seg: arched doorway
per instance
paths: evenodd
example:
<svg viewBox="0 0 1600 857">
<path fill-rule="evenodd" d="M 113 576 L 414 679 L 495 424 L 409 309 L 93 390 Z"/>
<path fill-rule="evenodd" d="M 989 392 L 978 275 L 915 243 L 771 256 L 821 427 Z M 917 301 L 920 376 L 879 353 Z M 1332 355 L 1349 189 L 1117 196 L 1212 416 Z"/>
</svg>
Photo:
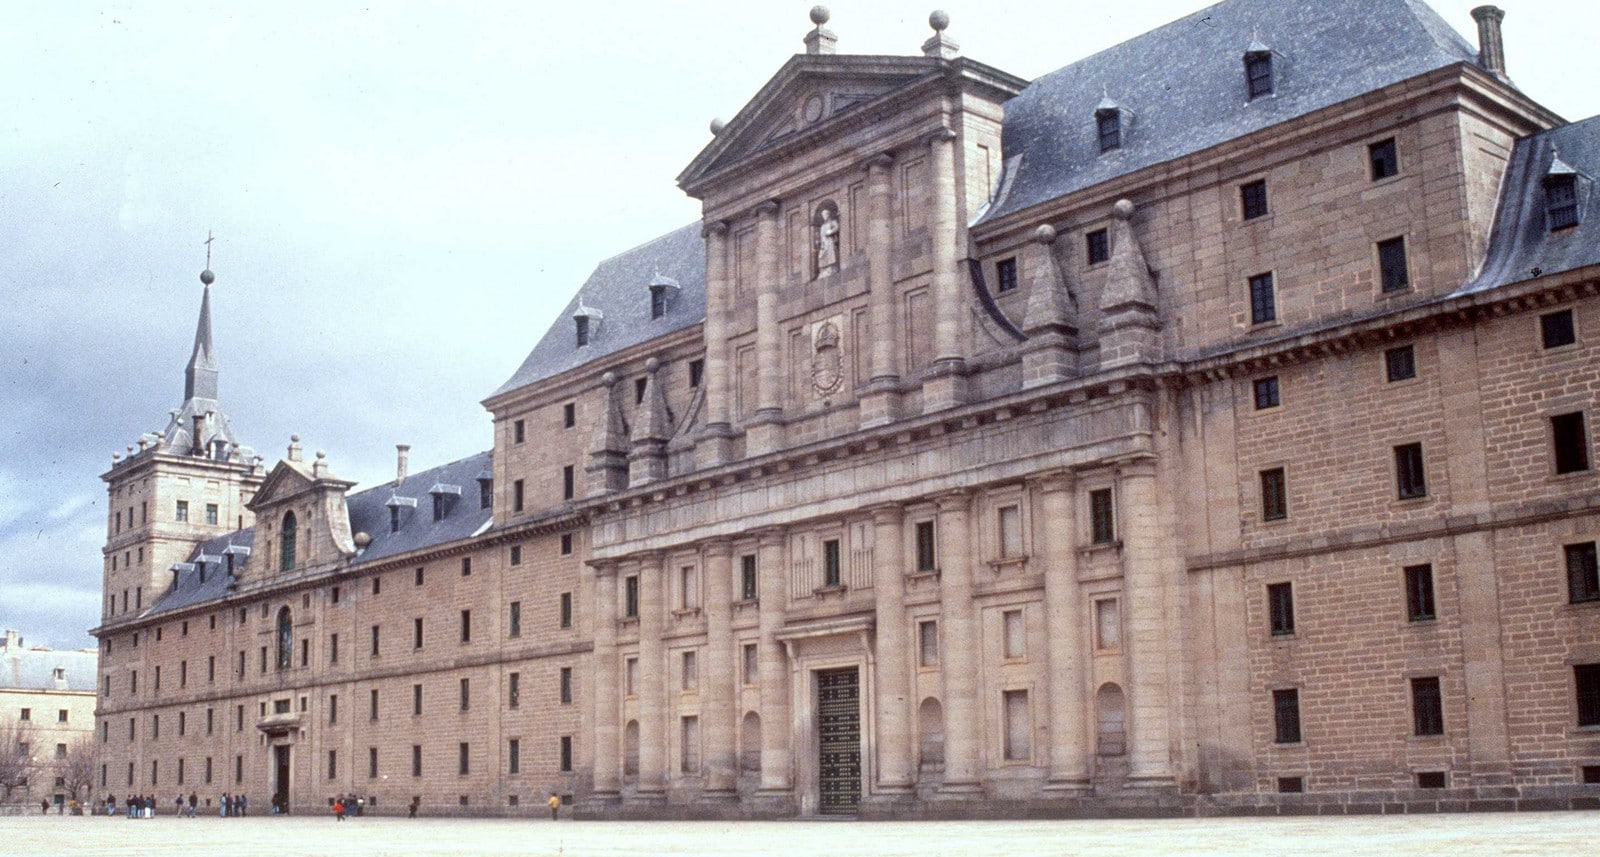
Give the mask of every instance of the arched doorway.
<svg viewBox="0 0 1600 857">
<path fill-rule="evenodd" d="M 1100 687 L 1096 694 L 1096 710 L 1097 738 L 1096 753 L 1100 756 L 1123 756 L 1126 752 L 1126 710 L 1123 692 L 1117 684 L 1108 682 Z"/>
<path fill-rule="evenodd" d="M 918 709 L 919 761 L 919 780 L 939 779 L 943 769 L 944 759 L 944 724 L 941 704 L 937 699 L 930 697 L 923 700 Z"/>
</svg>

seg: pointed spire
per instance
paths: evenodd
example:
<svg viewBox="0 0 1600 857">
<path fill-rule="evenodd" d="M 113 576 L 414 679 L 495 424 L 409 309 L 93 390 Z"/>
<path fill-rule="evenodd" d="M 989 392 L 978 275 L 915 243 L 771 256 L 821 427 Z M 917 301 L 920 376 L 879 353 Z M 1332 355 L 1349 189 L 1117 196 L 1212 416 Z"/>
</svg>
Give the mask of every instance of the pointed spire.
<svg viewBox="0 0 1600 857">
<path fill-rule="evenodd" d="M 218 398 L 218 367 L 214 352 L 211 322 L 209 285 L 214 281 L 214 276 L 208 267 L 201 275 L 204 288 L 192 355 L 185 372 L 185 399 L 202 399 L 214 401 Z"/>
<path fill-rule="evenodd" d="M 604 399 L 604 411 L 598 421 L 589 446 L 586 473 L 588 477 L 588 495 L 593 496 L 627 488 L 627 454 L 629 447 L 629 431 L 619 402 L 618 379 L 615 373 L 608 371 L 601 377 Z"/>
<path fill-rule="evenodd" d="M 1048 224 L 1041 224 L 1035 231 L 1025 260 L 1029 277 L 1029 299 L 1023 322 L 1023 329 L 1028 338 L 1023 348 L 1023 387 L 1029 388 L 1066 379 L 1075 375 L 1078 355 L 1077 305 L 1063 273 L 1056 262 L 1052 248 L 1057 237 L 1056 230 Z"/>
<path fill-rule="evenodd" d="M 1135 209 L 1131 201 L 1124 199 L 1117 202 L 1113 207 L 1114 223 L 1112 237 L 1112 253 L 1099 306 L 1102 312 L 1106 313 L 1125 308 L 1135 308 L 1154 313 L 1157 303 L 1155 285 L 1142 250 L 1133 232 L 1131 221 Z"/>
<path fill-rule="evenodd" d="M 642 485 L 666 477 L 666 442 L 670 439 L 672 426 L 666 395 L 660 380 L 661 361 L 654 356 L 646 361 L 646 379 L 643 399 L 638 410 L 632 434 L 632 451 L 629 457 L 630 485 Z"/>
</svg>

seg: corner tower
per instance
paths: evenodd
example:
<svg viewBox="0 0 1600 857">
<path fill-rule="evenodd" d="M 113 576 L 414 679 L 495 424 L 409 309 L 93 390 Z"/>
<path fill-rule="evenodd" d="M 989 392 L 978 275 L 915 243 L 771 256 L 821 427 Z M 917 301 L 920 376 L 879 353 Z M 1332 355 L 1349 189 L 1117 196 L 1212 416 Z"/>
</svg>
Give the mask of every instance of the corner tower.
<svg viewBox="0 0 1600 857">
<path fill-rule="evenodd" d="M 170 411 L 165 429 L 144 433 L 124 450 L 113 454 L 113 467 L 100 477 L 108 484 L 107 540 L 103 550 L 104 600 L 102 604 L 102 623 L 141 614 L 172 582 L 172 565 L 184 561 L 200 540 L 253 525 L 253 515 L 245 505 L 264 479 L 259 457 L 237 441 L 218 400 L 218 370 L 211 325 L 210 286 L 216 278 L 208 266 L 199 276 L 204 287 L 191 357 L 186 367 L 183 405 Z"/>
</svg>

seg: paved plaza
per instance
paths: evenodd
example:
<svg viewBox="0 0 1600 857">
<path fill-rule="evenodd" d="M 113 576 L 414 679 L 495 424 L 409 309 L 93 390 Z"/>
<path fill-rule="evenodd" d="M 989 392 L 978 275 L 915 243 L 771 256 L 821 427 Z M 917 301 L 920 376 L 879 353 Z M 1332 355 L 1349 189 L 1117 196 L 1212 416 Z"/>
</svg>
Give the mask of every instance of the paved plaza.
<svg viewBox="0 0 1600 857">
<path fill-rule="evenodd" d="M 1063 855 L 1258 855 L 1269 852 L 1302 855 L 1552 855 L 1590 853 L 1600 813 L 1541 813 L 1358 817 L 1125 821 L 854 823 L 846 822 L 573 822 L 569 821 L 365 818 L 339 823 L 323 817 L 139 820 L 46 816 L 0 817 L 0 852 L 16 857 L 223 855 L 230 857 L 305 855 L 608 855 L 795 855 L 799 857 L 854 857 L 858 855 L 1052 857 Z"/>
</svg>

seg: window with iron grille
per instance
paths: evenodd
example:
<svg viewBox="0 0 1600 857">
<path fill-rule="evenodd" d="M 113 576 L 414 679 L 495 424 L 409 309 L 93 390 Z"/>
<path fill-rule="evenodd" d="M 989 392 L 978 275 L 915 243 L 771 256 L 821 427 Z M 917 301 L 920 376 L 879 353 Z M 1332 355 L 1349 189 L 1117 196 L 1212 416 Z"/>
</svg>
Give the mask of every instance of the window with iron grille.
<svg viewBox="0 0 1600 857">
<path fill-rule="evenodd" d="M 1408 620 L 1413 622 L 1432 620 L 1436 618 L 1434 595 L 1433 572 L 1431 564 L 1420 564 L 1405 567 L 1403 571 L 1406 590 Z"/>
<path fill-rule="evenodd" d="M 1291 581 L 1267 585 L 1267 589 L 1271 632 L 1273 636 L 1286 636 L 1295 634 L 1295 623 L 1293 599 L 1293 589 Z"/>
<path fill-rule="evenodd" d="M 922 521 L 915 524 L 915 541 L 917 565 L 916 569 L 920 572 L 927 572 L 937 570 L 934 521 Z"/>
<path fill-rule="evenodd" d="M 1269 409 L 1280 405 L 1280 388 L 1278 376 L 1269 376 L 1265 378 L 1256 379 L 1253 383 L 1254 393 L 1254 403 L 1257 410 Z"/>
<path fill-rule="evenodd" d="M 1250 295 L 1251 321 L 1253 325 L 1265 324 L 1276 320 L 1276 311 L 1274 277 L 1272 273 L 1268 272 L 1251 276 L 1247 281 Z"/>
<path fill-rule="evenodd" d="M 997 292 L 1004 293 L 1016 290 L 1018 286 L 1017 260 L 1013 257 L 1000 260 L 996 263 Z"/>
<path fill-rule="evenodd" d="M 1553 231 L 1574 227 L 1579 224 L 1579 213 L 1576 177 L 1571 174 L 1548 176 L 1544 182 L 1548 228 Z"/>
<path fill-rule="evenodd" d="M 1267 187 L 1265 179 L 1248 182 L 1240 186 L 1240 194 L 1243 219 L 1250 220 L 1266 216 L 1269 212 Z"/>
<path fill-rule="evenodd" d="M 1420 677 L 1411 679 L 1414 728 L 1414 734 L 1418 736 L 1440 735 L 1444 733 L 1444 724 L 1440 681 L 1438 677 Z"/>
<path fill-rule="evenodd" d="M 836 539 L 823 540 L 823 558 L 824 586 L 835 587 L 841 585 L 841 568 L 840 541 Z"/>
<path fill-rule="evenodd" d="M 1283 520 L 1287 518 L 1287 499 L 1285 470 L 1281 467 L 1260 471 L 1259 476 L 1263 521 Z"/>
<path fill-rule="evenodd" d="M 1395 382 L 1416 377 L 1416 370 L 1414 348 L 1411 344 L 1390 349 L 1385 351 L 1385 365 L 1387 382 Z"/>
<path fill-rule="evenodd" d="M 1120 148 L 1122 144 L 1120 111 L 1115 109 L 1103 109 L 1095 112 L 1099 150 L 1103 153 Z"/>
<path fill-rule="evenodd" d="M 1566 545 L 1564 549 L 1569 589 L 1569 599 L 1573 604 L 1600 600 L 1600 563 L 1597 563 L 1597 542 L 1590 542 Z"/>
<path fill-rule="evenodd" d="M 1574 665 L 1574 678 L 1576 694 L 1577 721 L 1579 727 L 1600 726 L 1600 664 Z"/>
<path fill-rule="evenodd" d="M 1274 689 L 1273 694 L 1274 711 L 1275 743 L 1285 744 L 1298 743 L 1302 740 L 1298 696 L 1298 689 Z"/>
<path fill-rule="evenodd" d="M 1274 90 L 1272 59 L 1271 53 L 1267 51 L 1253 51 L 1245 54 L 1244 62 L 1247 81 L 1247 92 L 1250 100 L 1273 94 Z"/>
<path fill-rule="evenodd" d="M 1116 538 L 1114 499 L 1111 488 L 1093 490 L 1089 492 L 1090 518 L 1090 539 L 1092 544 L 1109 544 L 1114 542 Z"/>
<path fill-rule="evenodd" d="M 1540 319 L 1542 346 L 1546 349 L 1551 349 L 1576 343 L 1574 319 L 1572 310 L 1567 309 L 1542 315 Z"/>
<path fill-rule="evenodd" d="M 1107 230 L 1102 228 L 1088 232 L 1085 236 L 1086 248 L 1086 258 L 1089 265 L 1099 264 L 1109 260 L 1110 252 L 1108 234 Z"/>
</svg>

